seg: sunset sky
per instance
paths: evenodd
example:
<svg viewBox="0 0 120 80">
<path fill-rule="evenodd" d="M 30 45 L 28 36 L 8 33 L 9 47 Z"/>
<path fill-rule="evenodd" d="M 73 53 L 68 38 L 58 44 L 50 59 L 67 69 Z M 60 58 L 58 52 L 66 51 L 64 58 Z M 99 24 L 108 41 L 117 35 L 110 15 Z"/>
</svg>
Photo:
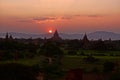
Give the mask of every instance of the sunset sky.
<svg viewBox="0 0 120 80">
<path fill-rule="evenodd" d="M 50 30 L 53 30 L 58 29 L 59 32 L 70 33 L 81 33 L 99 31 L 110 31 L 118 33 L 120 33 L 120 0 L 0 0 L 0 32 L 15 32 L 34 33 L 46 33 Z"/>
</svg>

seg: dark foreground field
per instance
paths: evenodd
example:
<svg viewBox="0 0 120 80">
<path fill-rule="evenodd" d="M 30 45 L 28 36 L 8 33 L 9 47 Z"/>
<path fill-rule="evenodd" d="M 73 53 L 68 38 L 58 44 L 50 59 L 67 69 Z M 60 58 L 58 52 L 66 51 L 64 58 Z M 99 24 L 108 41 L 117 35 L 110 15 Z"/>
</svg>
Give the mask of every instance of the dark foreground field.
<svg viewBox="0 0 120 80">
<path fill-rule="evenodd" d="M 65 80 L 66 72 L 67 71 L 72 70 L 70 69 L 75 69 L 79 68 L 83 70 L 83 80 L 120 80 L 119 74 L 120 70 L 120 57 L 118 56 L 95 56 L 93 57 L 99 60 L 94 62 L 91 62 L 87 61 L 89 62 L 84 61 L 84 58 L 88 57 L 86 56 L 81 56 L 73 55 L 75 56 L 71 55 L 72 56 L 68 55 L 65 55 L 62 60 L 61 69 L 64 70 L 60 73 L 63 75 L 56 77 L 55 78 L 56 74 L 54 73 L 53 73 L 48 76 L 52 76 L 54 79 L 51 80 Z M 11 60 L 13 61 L 0 61 L 0 80 L 41 80 L 41 74 L 38 73 L 41 72 L 45 72 L 41 69 L 37 66 L 36 68 L 36 65 L 40 65 L 39 66 L 42 64 L 43 57 L 42 56 L 38 56 L 36 57 L 35 57 L 31 59 Z M 108 62 L 112 62 L 117 63 L 112 71 L 104 72 L 104 65 L 103 65 L 106 61 Z M 53 69 L 52 69 L 53 71 L 55 70 Z"/>
</svg>

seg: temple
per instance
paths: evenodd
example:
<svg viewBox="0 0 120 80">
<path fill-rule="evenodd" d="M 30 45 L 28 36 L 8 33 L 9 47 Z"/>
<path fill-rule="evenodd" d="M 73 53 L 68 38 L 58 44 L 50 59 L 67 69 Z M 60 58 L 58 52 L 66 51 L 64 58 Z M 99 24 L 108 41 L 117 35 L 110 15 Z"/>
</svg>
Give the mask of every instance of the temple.
<svg viewBox="0 0 120 80">
<path fill-rule="evenodd" d="M 52 38 L 49 38 L 54 41 L 59 41 L 63 39 L 59 36 L 59 35 L 57 30 L 56 30 Z"/>
<path fill-rule="evenodd" d="M 6 33 L 5 38 L 7 40 L 12 40 L 13 39 L 12 35 L 11 35 L 8 33 Z"/>
<path fill-rule="evenodd" d="M 89 41 L 87 37 L 86 32 L 82 40 L 84 43 L 88 43 Z"/>
<path fill-rule="evenodd" d="M 88 49 L 90 44 L 89 45 L 89 40 L 86 34 L 86 32 L 82 40 L 83 47 L 84 49 Z"/>
</svg>

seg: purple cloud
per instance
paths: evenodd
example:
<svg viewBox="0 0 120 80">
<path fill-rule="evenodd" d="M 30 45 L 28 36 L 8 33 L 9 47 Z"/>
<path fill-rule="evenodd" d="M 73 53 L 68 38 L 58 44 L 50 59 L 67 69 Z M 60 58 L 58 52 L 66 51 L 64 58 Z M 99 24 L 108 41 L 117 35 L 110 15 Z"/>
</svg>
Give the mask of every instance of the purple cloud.
<svg viewBox="0 0 120 80">
<path fill-rule="evenodd" d="M 33 21 L 31 20 L 18 20 L 18 22 L 24 22 L 31 23 Z"/>
<path fill-rule="evenodd" d="M 98 17 L 103 17 L 105 15 L 76 15 L 74 16 L 81 17 L 89 17 L 93 18 Z"/>
<path fill-rule="evenodd" d="M 52 20 L 56 20 L 56 18 L 54 17 L 40 17 L 36 18 L 33 18 L 33 20 L 41 21 Z"/>
</svg>

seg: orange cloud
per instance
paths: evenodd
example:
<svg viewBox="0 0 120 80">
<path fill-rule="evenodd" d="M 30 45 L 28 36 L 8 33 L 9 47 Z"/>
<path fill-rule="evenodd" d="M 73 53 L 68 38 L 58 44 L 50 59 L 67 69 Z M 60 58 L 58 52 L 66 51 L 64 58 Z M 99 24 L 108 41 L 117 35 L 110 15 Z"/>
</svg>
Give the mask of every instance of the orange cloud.
<svg viewBox="0 0 120 80">
<path fill-rule="evenodd" d="M 72 18 L 70 17 L 40 17 L 36 18 L 33 18 L 33 22 L 34 21 L 37 23 L 51 23 L 61 21 L 70 20 Z"/>
</svg>

